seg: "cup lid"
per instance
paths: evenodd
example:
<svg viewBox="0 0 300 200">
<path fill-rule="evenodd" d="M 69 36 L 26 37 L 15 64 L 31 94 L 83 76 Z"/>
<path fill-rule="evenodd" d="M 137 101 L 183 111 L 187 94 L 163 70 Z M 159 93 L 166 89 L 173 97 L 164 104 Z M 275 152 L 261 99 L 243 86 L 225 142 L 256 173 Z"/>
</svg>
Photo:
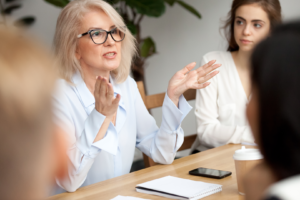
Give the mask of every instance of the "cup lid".
<svg viewBox="0 0 300 200">
<path fill-rule="evenodd" d="M 242 146 L 242 148 L 238 150 L 236 150 L 234 155 L 233 156 L 234 159 L 237 160 L 258 160 L 263 158 L 263 157 L 259 150 L 257 149 L 248 148 L 250 149 L 245 148 L 245 146 Z"/>
</svg>

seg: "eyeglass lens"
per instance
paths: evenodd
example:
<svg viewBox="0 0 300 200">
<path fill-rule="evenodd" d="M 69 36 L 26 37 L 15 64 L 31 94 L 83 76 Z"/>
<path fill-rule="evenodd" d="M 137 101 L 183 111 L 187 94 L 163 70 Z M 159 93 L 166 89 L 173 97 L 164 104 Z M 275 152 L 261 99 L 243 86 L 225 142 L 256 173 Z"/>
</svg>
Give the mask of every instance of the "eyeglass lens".
<svg viewBox="0 0 300 200">
<path fill-rule="evenodd" d="M 100 43 L 104 43 L 107 37 L 107 33 L 108 34 L 106 31 L 99 29 L 98 30 L 94 30 L 90 32 L 92 38 L 95 43 L 100 44 Z M 115 28 L 111 30 L 111 36 L 112 36 L 114 40 L 118 42 L 123 40 L 125 36 L 125 34 L 117 28 Z"/>
</svg>

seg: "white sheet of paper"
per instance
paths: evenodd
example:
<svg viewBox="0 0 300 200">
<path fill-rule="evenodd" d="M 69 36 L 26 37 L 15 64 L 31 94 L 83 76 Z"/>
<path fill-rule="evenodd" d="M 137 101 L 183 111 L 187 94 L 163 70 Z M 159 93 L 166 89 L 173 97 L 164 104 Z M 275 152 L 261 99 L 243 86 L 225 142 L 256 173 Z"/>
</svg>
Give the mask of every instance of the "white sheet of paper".
<svg viewBox="0 0 300 200">
<path fill-rule="evenodd" d="M 150 199 L 145 199 L 134 197 L 128 196 L 124 196 L 118 195 L 118 196 L 110 200 L 148 200 Z"/>
</svg>

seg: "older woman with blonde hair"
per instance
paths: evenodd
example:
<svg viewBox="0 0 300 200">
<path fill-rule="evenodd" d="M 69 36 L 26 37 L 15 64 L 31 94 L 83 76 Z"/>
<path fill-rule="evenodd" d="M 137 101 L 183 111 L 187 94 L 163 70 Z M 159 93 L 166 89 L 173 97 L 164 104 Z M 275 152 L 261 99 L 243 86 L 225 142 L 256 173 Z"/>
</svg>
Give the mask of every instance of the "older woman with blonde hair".
<svg viewBox="0 0 300 200">
<path fill-rule="evenodd" d="M 189 88 L 200 89 L 209 85 L 206 81 L 216 75 L 219 71 L 211 72 L 220 66 L 213 61 L 193 71 L 195 63 L 191 63 L 175 74 L 170 81 L 162 108 L 163 112 L 163 120 L 159 129 L 154 119 L 147 111 L 134 80 L 129 77 L 131 62 L 136 53 L 134 37 L 127 29 L 121 17 L 108 3 L 101 0 L 74 0 L 63 9 L 58 19 L 55 37 L 55 45 L 56 55 L 61 64 L 60 73 L 62 79 L 58 81 L 57 86 L 59 90 L 54 98 L 56 119 L 56 123 L 62 127 L 69 136 L 71 144 L 68 150 L 69 166 L 67 178 L 57 180 L 57 184 L 71 193 L 81 187 L 128 173 L 131 167 L 134 155 L 135 146 L 158 163 L 169 164 L 173 162 L 176 152 L 183 143 L 184 134 L 180 124 L 191 108 L 182 95 Z"/>
</svg>

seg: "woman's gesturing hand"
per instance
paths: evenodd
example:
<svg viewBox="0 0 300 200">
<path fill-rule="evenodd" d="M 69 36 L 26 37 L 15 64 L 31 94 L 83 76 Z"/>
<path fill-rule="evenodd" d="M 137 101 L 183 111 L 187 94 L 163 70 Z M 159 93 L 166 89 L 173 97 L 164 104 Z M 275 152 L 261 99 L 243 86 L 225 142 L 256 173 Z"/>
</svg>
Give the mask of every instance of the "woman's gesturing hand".
<svg viewBox="0 0 300 200">
<path fill-rule="evenodd" d="M 115 97 L 114 96 L 113 86 L 110 84 L 106 78 L 98 77 L 97 77 L 94 94 L 95 100 L 95 108 L 98 112 L 107 117 L 113 117 L 113 116 L 117 111 L 120 99 L 121 98 L 119 94 Z"/>
<path fill-rule="evenodd" d="M 220 64 L 215 64 L 216 60 L 213 60 L 193 71 L 190 71 L 195 67 L 196 63 L 195 62 L 190 64 L 186 66 L 181 70 L 176 73 L 171 79 L 169 82 L 167 93 L 169 97 L 174 103 L 176 105 L 178 105 L 179 98 L 181 94 L 183 94 L 186 90 L 191 89 L 201 89 L 207 87 L 210 83 L 205 81 L 207 81 L 213 77 L 218 74 L 218 71 L 211 72 L 214 70 L 220 67 L 222 65 Z"/>
</svg>

